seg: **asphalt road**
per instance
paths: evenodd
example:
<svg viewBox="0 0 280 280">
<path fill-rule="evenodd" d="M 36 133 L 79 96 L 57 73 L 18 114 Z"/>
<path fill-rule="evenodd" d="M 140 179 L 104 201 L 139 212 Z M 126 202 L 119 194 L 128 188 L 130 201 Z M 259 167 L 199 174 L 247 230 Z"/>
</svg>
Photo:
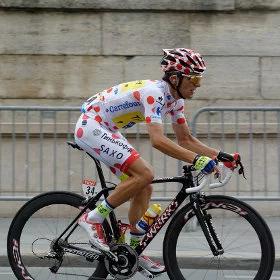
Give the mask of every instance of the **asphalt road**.
<svg viewBox="0 0 280 280">
<path fill-rule="evenodd" d="M 233 280 L 247 280 L 252 279 L 250 276 L 250 271 L 242 270 L 244 271 L 236 271 L 233 273 L 230 271 L 224 271 L 224 273 L 223 278 L 218 278 L 218 279 Z M 10 268 L 6 267 L 0 267 L 0 280 L 16 280 L 16 278 L 13 274 Z M 81 277 L 79 278 L 75 276 L 69 276 L 65 277 L 58 277 L 53 279 L 62 280 L 84 280 L 87 278 Z M 210 275 L 204 280 L 213 280 L 217 279 L 217 275 L 215 271 L 209 272 L 209 270 L 207 275 Z M 280 271 L 274 271 L 271 280 L 280 280 Z M 196 271 L 197 275 L 197 279 L 202 279 L 205 274 L 206 270 L 201 270 L 198 272 Z M 144 278 L 141 274 L 138 273 L 131 279 L 136 280 L 143 280 L 148 278 Z M 156 279 L 161 280 L 165 280 L 169 279 L 167 275 L 165 274 L 161 276 L 156 278 Z M 35 273 L 40 270 L 42 269 L 38 267 L 38 268 L 33 269 Z M 86 269 L 82 269 L 85 274 L 90 270 Z M 201 278 L 198 276 L 201 275 Z"/>
</svg>

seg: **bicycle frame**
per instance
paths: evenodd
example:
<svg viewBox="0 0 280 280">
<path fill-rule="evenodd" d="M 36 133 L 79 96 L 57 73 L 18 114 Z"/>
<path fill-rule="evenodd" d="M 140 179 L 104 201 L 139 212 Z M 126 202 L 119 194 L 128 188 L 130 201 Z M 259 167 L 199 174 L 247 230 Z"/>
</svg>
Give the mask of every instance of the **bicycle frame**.
<svg viewBox="0 0 280 280">
<path fill-rule="evenodd" d="M 144 236 L 140 244 L 135 248 L 136 252 L 140 255 L 145 249 L 157 234 L 170 218 L 173 214 L 179 208 L 182 203 L 189 195 L 185 191 L 186 188 L 193 186 L 192 173 L 186 167 L 185 172 L 185 176 L 169 178 L 161 178 L 153 180 L 152 184 L 160 183 L 173 182 L 181 183 L 182 185 L 181 189 L 176 196 L 170 203 L 164 211 L 155 221 Z"/>
<path fill-rule="evenodd" d="M 194 185 L 192 170 L 193 172 L 192 166 L 183 166 L 183 176 L 160 178 L 153 180 L 152 184 L 172 182 L 181 183 L 182 185 L 181 189 L 164 211 L 156 220 L 144 236 L 140 244 L 135 249 L 138 255 L 140 255 L 170 218 L 173 214 L 180 206 L 185 199 L 190 196 L 190 201 L 193 205 L 193 209 L 200 225 L 202 228 L 210 248 L 214 255 L 219 255 L 223 250 L 212 226 L 207 220 L 205 225 L 204 213 L 202 213 L 199 203 L 194 202 L 198 201 L 199 195 L 197 195 L 197 191 L 191 191 L 197 189 Z M 107 187 L 100 161 L 95 158 L 88 153 L 86 154 L 94 160 L 97 169 L 102 189 L 99 193 L 85 201 L 85 206 L 78 215 L 59 237 L 55 243 L 75 224 L 75 226 L 65 238 L 66 242 L 68 238 L 78 225 L 76 222 L 83 213 L 88 209 L 94 209 L 98 200 L 99 200 L 103 194 L 105 198 L 109 196 L 109 191 L 115 189 L 115 187 L 109 188 Z M 113 235 L 117 241 L 120 236 L 120 232 L 119 225 L 114 212 L 110 212 L 109 218 Z M 77 144 L 67 143 L 74 148 L 81 149 Z M 193 190 L 186 191 L 191 188 Z"/>
<path fill-rule="evenodd" d="M 182 185 L 181 189 L 173 200 L 168 206 L 165 210 L 156 220 L 144 236 L 140 244 L 135 248 L 136 252 L 140 255 L 145 249 L 178 208 L 179 208 L 182 203 L 190 194 L 186 193 L 185 189 L 189 188 L 194 187 L 193 181 L 193 177 L 191 171 L 191 166 L 184 166 L 184 176 L 174 177 L 159 178 L 152 181 L 152 184 L 172 182 L 181 183 Z M 87 153 L 95 162 L 100 181 L 105 199 L 109 194 L 109 190 L 114 188 L 107 188 L 106 183 L 101 166 L 100 162 L 94 157 Z M 109 217 L 114 235 L 117 240 L 120 235 L 117 220 L 114 213 L 112 211 Z M 95 202 L 97 197 L 100 198 L 102 190 L 95 197 Z M 87 205 L 92 205 L 92 198 Z"/>
<path fill-rule="evenodd" d="M 211 177 L 200 173 L 196 176 L 192 174 L 193 166 L 183 166 L 183 176 L 177 177 L 160 178 L 153 180 L 154 184 L 167 182 L 183 184 L 181 188 L 168 206 L 151 226 L 138 247 L 134 250 L 127 245 L 123 244 L 119 237 L 123 232 L 122 224 L 117 220 L 113 210 L 103 224 L 109 246 L 111 250 L 99 250 L 89 247 L 88 239 L 84 240 L 85 236 L 80 240 L 69 238 L 78 226 L 77 220 L 84 213 L 94 209 L 101 196 L 107 197 L 110 190 L 114 190 L 115 186 L 111 188 L 105 180 L 101 166 L 99 161 L 93 158 L 95 162 L 100 179 L 102 190 L 92 197 L 86 199 L 80 195 L 69 192 L 50 192 L 34 198 L 20 209 L 14 219 L 9 229 L 7 247 L 9 262 L 14 273 L 19 279 L 31 277 L 28 268 L 37 262 L 29 262 L 29 253 L 25 250 L 20 251 L 21 245 L 26 239 L 22 233 L 31 233 L 24 228 L 30 218 L 36 217 L 34 214 L 51 205 L 67 205 L 71 207 L 75 207 L 78 212 L 71 222 L 59 237 L 54 239 L 49 239 L 47 235 L 34 235 L 35 239 L 29 241 L 29 252 L 33 252 L 33 257 L 48 261 L 43 267 L 55 274 L 85 276 L 81 274 L 72 274 L 62 268 L 69 265 L 64 262 L 64 256 L 75 255 L 85 258 L 89 262 L 99 261 L 95 270 L 89 279 L 102 279 L 95 276 L 120 275 L 123 271 L 131 274 L 122 274 L 127 278 L 138 269 L 145 272 L 144 267 L 137 265 L 137 254 L 141 254 L 169 219 L 171 220 L 164 237 L 163 259 L 170 279 L 182 279 L 181 270 L 187 268 L 195 269 L 204 267 L 193 266 L 193 262 L 187 267 L 179 265 L 177 250 L 185 249 L 185 237 L 179 239 L 179 235 L 192 223 L 192 217 L 200 223 L 199 243 L 201 243 L 201 237 L 205 237 L 212 252 L 212 257 L 207 248 L 205 254 L 194 254 L 194 259 L 202 257 L 202 262 L 207 262 L 205 268 L 210 271 L 216 267 L 218 273 L 219 268 L 231 269 L 237 265 L 235 258 L 228 260 L 234 264 L 224 265 L 223 259 L 227 259 L 229 254 L 235 256 L 238 248 L 243 247 L 244 242 L 230 248 L 226 245 L 231 245 L 232 241 L 239 240 L 246 230 L 241 232 L 239 237 L 239 222 L 236 217 L 240 216 L 250 230 L 256 234 L 254 238 L 260 249 L 256 250 L 257 255 L 248 253 L 246 249 L 241 252 L 241 261 L 235 269 L 240 270 L 245 269 L 243 261 L 249 264 L 248 268 L 250 269 L 256 266 L 256 279 L 269 279 L 273 270 L 275 255 L 273 239 L 270 231 L 267 225 L 260 215 L 251 207 L 245 203 L 229 196 L 215 195 L 207 196 L 200 192 L 204 187 L 215 188 L 222 186 L 228 181 L 228 174 L 226 168 L 221 163 L 215 177 L 215 183 L 209 182 Z M 211 209 L 228 210 L 234 214 L 233 218 L 237 223 L 236 230 L 232 231 L 237 234 L 237 238 L 229 238 L 230 244 L 223 238 L 224 249 L 233 249 L 233 254 L 225 250 L 226 255 L 221 258 L 212 258 L 225 253 L 218 236 L 227 237 L 233 228 L 230 221 L 229 229 L 225 227 L 228 215 L 222 215 L 223 219 L 220 222 L 220 215 Z M 35 241 L 45 239 L 49 245 L 49 249 L 45 250 L 45 244 L 39 248 L 44 250 L 34 250 Z M 157 274 L 148 271 L 144 275 L 154 278 Z M 188 196 L 190 200 L 181 209 L 180 205 Z M 249 248 L 256 248 L 249 242 Z M 75 257 L 74 264 L 68 263 L 75 268 Z M 124 254 L 128 255 L 124 262 Z M 173 215 L 180 206 L 179 211 Z M 205 247 L 204 241 L 201 246 Z M 218 230 L 216 234 L 215 225 Z M 192 237 L 198 236 L 194 233 Z M 62 269 L 59 273 L 60 266 Z"/>
</svg>

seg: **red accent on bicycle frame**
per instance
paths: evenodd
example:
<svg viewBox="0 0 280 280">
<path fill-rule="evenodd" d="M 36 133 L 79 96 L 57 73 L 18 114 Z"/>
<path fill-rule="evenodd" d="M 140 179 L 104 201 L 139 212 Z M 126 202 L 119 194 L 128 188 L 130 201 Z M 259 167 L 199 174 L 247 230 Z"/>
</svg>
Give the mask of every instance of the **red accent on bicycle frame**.
<svg viewBox="0 0 280 280">
<path fill-rule="evenodd" d="M 117 225 L 119 226 L 120 234 L 125 234 L 125 232 L 129 229 L 131 229 L 131 225 L 129 224 L 123 223 L 121 222 Z"/>
<path fill-rule="evenodd" d="M 142 253 L 142 252 L 148 245 L 153 239 L 169 219 L 172 215 L 178 208 L 182 202 L 183 201 L 179 201 L 173 200 L 165 210 L 156 220 L 149 229 L 147 233 L 145 235 L 140 243 L 141 244 L 137 246 L 136 250 L 138 254 Z"/>
</svg>

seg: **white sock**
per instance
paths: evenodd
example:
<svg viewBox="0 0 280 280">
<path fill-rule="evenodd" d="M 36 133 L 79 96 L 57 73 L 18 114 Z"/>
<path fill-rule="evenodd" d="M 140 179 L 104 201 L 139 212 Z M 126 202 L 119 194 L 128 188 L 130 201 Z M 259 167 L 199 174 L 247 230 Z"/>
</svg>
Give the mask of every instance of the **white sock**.
<svg viewBox="0 0 280 280">
<path fill-rule="evenodd" d="M 104 220 L 114 208 L 108 203 L 106 199 L 102 202 L 102 203 L 98 205 L 95 209 L 88 213 L 88 218 L 91 222 L 102 223 L 103 223 Z"/>
</svg>

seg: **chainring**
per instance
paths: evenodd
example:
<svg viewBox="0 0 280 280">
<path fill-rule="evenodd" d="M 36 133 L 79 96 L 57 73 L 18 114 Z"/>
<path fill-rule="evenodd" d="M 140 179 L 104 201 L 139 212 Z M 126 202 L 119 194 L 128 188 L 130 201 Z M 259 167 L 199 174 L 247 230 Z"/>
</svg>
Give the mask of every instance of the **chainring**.
<svg viewBox="0 0 280 280">
<path fill-rule="evenodd" d="M 136 251 L 126 244 L 117 244 L 112 247 L 111 247 L 110 251 L 115 254 L 118 258 L 118 262 L 114 261 L 110 258 L 105 258 L 104 260 L 105 266 L 109 274 L 117 279 L 128 279 L 132 277 L 138 270 L 138 255 Z"/>
</svg>

